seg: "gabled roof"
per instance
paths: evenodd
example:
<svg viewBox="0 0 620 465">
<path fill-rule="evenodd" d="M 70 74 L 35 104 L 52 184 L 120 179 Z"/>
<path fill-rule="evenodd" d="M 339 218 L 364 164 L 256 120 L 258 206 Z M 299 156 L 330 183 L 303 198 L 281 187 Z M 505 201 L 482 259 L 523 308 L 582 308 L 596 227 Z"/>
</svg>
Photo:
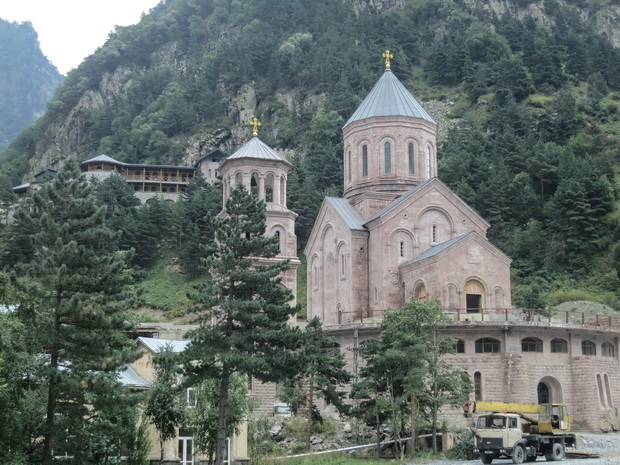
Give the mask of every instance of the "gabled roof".
<svg viewBox="0 0 620 465">
<path fill-rule="evenodd" d="M 325 199 L 327 203 L 329 203 L 347 226 L 352 230 L 367 230 L 364 226 L 364 219 L 361 215 L 346 199 L 333 197 L 326 197 Z"/>
<path fill-rule="evenodd" d="M 398 79 L 388 68 L 348 121 L 344 126 L 345 127 L 355 121 L 378 116 L 405 116 L 423 119 L 434 124 L 436 123 Z"/>
<path fill-rule="evenodd" d="M 216 148 L 201 157 L 194 163 L 194 167 L 198 167 L 199 164 L 206 158 L 213 158 L 215 157 L 221 160 L 225 157 L 225 155 L 220 149 Z"/>
<path fill-rule="evenodd" d="M 147 349 L 153 353 L 159 353 L 165 350 L 166 347 L 170 347 L 173 353 L 178 353 L 183 352 L 186 348 L 190 341 L 186 340 L 171 340 L 152 338 L 142 337 L 138 337 L 138 341 L 144 345 Z"/>
<path fill-rule="evenodd" d="M 94 163 L 98 162 L 107 163 L 117 164 L 125 166 L 126 164 L 115 159 L 107 155 L 103 154 L 97 156 L 87 160 L 84 161 L 80 164 Z"/>
<path fill-rule="evenodd" d="M 430 249 L 419 255 L 413 259 L 406 262 L 400 266 L 404 266 L 418 262 L 437 255 L 450 247 L 464 239 L 470 235 L 475 233 L 473 230 L 462 235 L 449 240 L 432 247 Z"/>
<path fill-rule="evenodd" d="M 279 161 L 291 166 L 293 165 L 290 162 L 280 155 L 257 137 L 252 137 L 252 139 L 238 150 L 223 161 L 223 164 L 230 160 L 235 159 L 249 158 L 266 160 Z"/>
</svg>

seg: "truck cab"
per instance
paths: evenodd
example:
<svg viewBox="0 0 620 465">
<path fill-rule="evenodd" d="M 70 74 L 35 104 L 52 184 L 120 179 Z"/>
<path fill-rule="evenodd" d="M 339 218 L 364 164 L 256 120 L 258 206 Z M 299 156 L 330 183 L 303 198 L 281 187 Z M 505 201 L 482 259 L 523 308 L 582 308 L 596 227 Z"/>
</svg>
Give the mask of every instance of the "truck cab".
<svg viewBox="0 0 620 465">
<path fill-rule="evenodd" d="M 486 464 L 490 464 L 494 458 L 507 458 L 512 457 L 513 451 L 513 447 L 522 440 L 523 434 L 520 424 L 520 419 L 518 414 L 512 414 L 495 413 L 493 414 L 483 415 L 478 417 L 476 427 L 476 451 L 480 454 L 482 462 Z"/>
</svg>

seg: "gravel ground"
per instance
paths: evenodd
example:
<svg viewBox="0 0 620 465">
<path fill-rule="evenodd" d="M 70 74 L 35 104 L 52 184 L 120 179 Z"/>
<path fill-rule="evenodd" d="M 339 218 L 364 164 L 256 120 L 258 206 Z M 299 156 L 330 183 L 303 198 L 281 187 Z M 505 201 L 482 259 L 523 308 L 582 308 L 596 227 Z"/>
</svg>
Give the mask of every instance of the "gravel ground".
<svg viewBox="0 0 620 465">
<path fill-rule="evenodd" d="M 620 433 L 608 434 L 599 434 L 577 433 L 577 447 L 571 450 L 577 451 L 592 452 L 597 454 L 601 457 L 596 458 L 578 459 L 566 459 L 562 461 L 562 465 L 620 465 Z M 409 465 L 419 465 L 422 463 L 427 463 L 431 465 L 481 465 L 481 460 L 454 460 L 450 461 L 442 460 L 438 460 L 430 462 L 417 462 Z M 494 460 L 493 464 L 503 465 L 504 464 L 511 464 L 512 460 Z M 539 457 L 535 463 L 546 463 L 544 457 Z"/>
</svg>

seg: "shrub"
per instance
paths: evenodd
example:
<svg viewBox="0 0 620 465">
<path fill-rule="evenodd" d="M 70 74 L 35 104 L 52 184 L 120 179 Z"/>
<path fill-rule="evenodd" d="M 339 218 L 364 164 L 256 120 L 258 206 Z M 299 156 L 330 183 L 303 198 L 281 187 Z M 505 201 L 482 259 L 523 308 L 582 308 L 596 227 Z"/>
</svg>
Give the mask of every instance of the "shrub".
<svg viewBox="0 0 620 465">
<path fill-rule="evenodd" d="M 462 459 L 469 460 L 474 459 L 474 436 L 471 430 L 463 430 L 458 436 L 458 440 L 453 448 L 449 452 L 449 456 L 456 459 Z"/>
</svg>

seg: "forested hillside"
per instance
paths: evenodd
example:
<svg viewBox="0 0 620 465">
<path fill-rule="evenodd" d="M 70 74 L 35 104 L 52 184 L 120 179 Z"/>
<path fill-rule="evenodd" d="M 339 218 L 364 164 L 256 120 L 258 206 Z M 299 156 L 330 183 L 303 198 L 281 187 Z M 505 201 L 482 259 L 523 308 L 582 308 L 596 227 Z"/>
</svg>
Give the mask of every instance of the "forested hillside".
<svg viewBox="0 0 620 465">
<path fill-rule="evenodd" d="M 11 141 L 15 139 L 23 129 L 32 124 L 34 120 L 45 112 L 47 102 L 51 99 L 55 88 L 62 81 L 62 77 L 56 68 L 42 53 L 39 47 L 37 34 L 30 23 L 20 23 L 10 22 L 0 19 L 0 150 L 5 150 Z"/>
<path fill-rule="evenodd" d="M 618 306 L 620 258 L 616 179 L 620 123 L 620 51 L 613 42 L 620 36 L 620 4 L 611 0 L 478 1 L 416 0 L 374 2 L 359 0 L 165 0 L 136 26 L 117 28 L 105 45 L 68 75 L 43 117 L 0 155 L 0 168 L 15 184 L 69 156 L 82 160 L 103 153 L 125 162 L 188 164 L 215 147 L 229 154 L 251 135 L 246 124 L 254 115 L 262 119 L 261 139 L 274 148 L 291 149 L 295 168 L 289 179 L 289 207 L 300 214 L 297 223 L 301 251 L 323 196 L 342 192 L 341 127 L 382 73 L 381 52 L 389 48 L 395 55 L 393 70 L 440 125 L 439 177 L 492 224 L 488 237 L 514 260 L 513 302 L 520 306 L 537 307 L 567 299 L 588 298 Z"/>
</svg>

